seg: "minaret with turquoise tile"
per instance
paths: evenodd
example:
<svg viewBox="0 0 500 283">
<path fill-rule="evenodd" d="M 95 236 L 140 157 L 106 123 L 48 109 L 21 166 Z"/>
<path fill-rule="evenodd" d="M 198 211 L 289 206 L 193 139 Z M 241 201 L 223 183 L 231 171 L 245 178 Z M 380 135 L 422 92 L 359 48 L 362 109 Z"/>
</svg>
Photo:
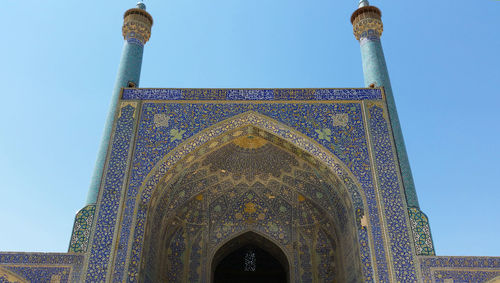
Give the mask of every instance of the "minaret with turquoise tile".
<svg viewBox="0 0 500 283">
<path fill-rule="evenodd" d="M 351 23 L 353 24 L 354 36 L 360 41 L 365 87 L 384 87 L 391 124 L 395 141 L 404 184 L 407 202 L 409 207 L 419 207 L 417 196 L 404 141 L 393 94 L 380 38 L 383 31 L 383 25 L 381 19 L 381 11 L 376 7 L 372 6 L 365 0 L 361 0 L 358 9 L 351 15 Z"/>
<path fill-rule="evenodd" d="M 383 24 L 381 18 L 381 11 L 376 7 L 369 4 L 367 0 L 360 0 L 358 8 L 351 16 L 351 21 L 356 39 L 359 40 L 361 51 L 365 87 L 383 87 L 385 91 L 387 105 L 401 171 L 403 182 L 409 213 L 410 220 L 414 229 L 414 237 L 417 253 L 423 255 L 434 255 L 434 250 L 427 218 L 420 210 L 414 182 L 399 120 L 394 97 L 391 86 L 388 72 L 380 38 L 383 31 Z"/>
<path fill-rule="evenodd" d="M 152 16 L 146 10 L 146 6 L 140 1 L 135 8 L 130 9 L 125 12 L 122 33 L 125 41 L 123 48 L 117 76 L 111 99 L 110 105 L 100 146 L 89 189 L 85 205 L 76 215 L 69 247 L 68 252 L 81 253 L 86 252 L 89 245 L 90 232 L 92 228 L 96 209 L 96 204 L 103 175 L 104 168 L 109 142 L 111 138 L 113 123 L 115 118 L 117 105 L 122 88 L 129 87 L 138 87 L 140 78 L 144 46 L 149 39 L 151 34 L 151 29 L 153 22 Z"/>
<path fill-rule="evenodd" d="M 123 48 L 117 76 L 105 125 L 104 131 L 99 150 L 90 186 L 87 197 L 86 204 L 91 204 L 96 203 L 99 191 L 109 142 L 111 135 L 117 105 L 122 88 L 129 87 L 138 87 L 139 85 L 144 46 L 150 37 L 153 20 L 152 16 L 147 12 L 145 4 L 138 2 L 137 7 L 125 11 L 122 32 L 125 41 Z"/>
</svg>

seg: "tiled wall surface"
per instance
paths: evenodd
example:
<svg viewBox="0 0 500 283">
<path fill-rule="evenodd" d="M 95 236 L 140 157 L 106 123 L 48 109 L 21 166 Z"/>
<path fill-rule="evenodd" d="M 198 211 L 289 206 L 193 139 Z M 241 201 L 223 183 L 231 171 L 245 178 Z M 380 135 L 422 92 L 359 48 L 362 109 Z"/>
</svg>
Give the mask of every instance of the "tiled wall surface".
<svg viewBox="0 0 500 283">
<path fill-rule="evenodd" d="M 427 218 L 420 211 L 408 210 L 383 90 L 376 89 L 124 89 L 118 105 L 102 183 L 96 207 L 88 206 L 81 210 L 76 218 L 69 254 L 38 254 L 8 253 L 0 254 L 0 278 L 7 282 L 16 276 L 33 281 L 57 280 L 64 282 L 79 280 L 88 282 L 121 281 L 134 282 L 138 280 L 149 203 L 162 178 L 181 160 L 189 160 L 197 150 L 205 146 L 215 144 L 226 135 L 233 135 L 239 128 L 251 126 L 262 131 L 264 137 L 273 135 L 272 141 L 294 147 L 335 174 L 350 193 L 346 196 L 353 205 L 363 275 L 366 281 L 398 282 L 418 282 L 421 278 L 432 282 L 451 277 L 458 282 L 467 279 L 488 280 L 500 271 L 499 258 L 472 258 L 416 257 L 422 254 L 434 254 Z"/>
</svg>

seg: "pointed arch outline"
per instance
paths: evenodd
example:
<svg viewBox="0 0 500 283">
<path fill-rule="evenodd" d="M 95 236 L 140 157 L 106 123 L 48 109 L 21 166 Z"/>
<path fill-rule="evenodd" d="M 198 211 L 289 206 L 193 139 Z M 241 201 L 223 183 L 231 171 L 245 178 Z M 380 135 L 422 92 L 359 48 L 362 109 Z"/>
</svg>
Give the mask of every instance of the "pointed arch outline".
<svg viewBox="0 0 500 283">
<path fill-rule="evenodd" d="M 178 145 L 158 161 L 147 175 L 139 188 L 136 196 L 129 237 L 128 256 L 125 265 L 129 276 L 137 276 L 143 248 L 147 213 L 151 198 L 158 185 L 176 164 L 189 156 L 191 152 L 215 139 L 219 138 L 227 133 L 246 126 L 252 126 L 274 135 L 295 146 L 313 157 L 337 176 L 338 180 L 343 184 L 348 191 L 351 204 L 355 210 L 361 207 L 364 217 L 370 219 L 366 196 L 359 181 L 347 166 L 333 153 L 312 138 L 272 118 L 250 110 L 217 123 L 198 132 Z M 361 231 L 364 227 L 368 238 L 370 267 L 372 273 L 376 271 L 371 225 L 364 224 L 359 221 L 355 222 L 359 238 Z M 354 201 L 354 194 L 358 194 L 362 203 Z"/>
<path fill-rule="evenodd" d="M 214 267 L 214 260 L 217 258 L 215 257 L 223 247 L 237 239 L 241 238 L 253 233 L 254 234 L 275 246 L 283 255 L 286 262 L 286 266 L 287 276 L 289 281 L 287 282 L 292 282 L 293 275 L 292 270 L 293 268 L 292 263 L 292 259 L 293 255 L 290 254 L 288 250 L 279 243 L 270 237 L 255 229 L 246 229 L 244 230 L 232 235 L 232 237 L 226 239 L 217 245 L 215 249 L 208 256 L 209 260 L 208 265 L 211 269 L 212 277 L 215 270 Z"/>
<path fill-rule="evenodd" d="M 147 200 L 142 197 L 147 189 L 158 182 L 178 162 L 187 157 L 192 151 L 206 143 L 223 135 L 227 132 L 232 131 L 245 126 L 253 126 L 275 135 L 292 144 L 314 157 L 338 176 L 340 181 L 347 187 L 345 177 L 353 181 L 357 193 L 359 193 L 362 199 L 363 207 L 367 207 L 366 197 L 358 180 L 348 167 L 337 156 L 315 140 L 292 128 L 280 122 L 269 117 L 253 111 L 248 111 L 243 113 L 222 121 L 200 131 L 184 141 L 174 148 L 155 164 L 146 177 L 139 188 L 138 193 L 142 198 L 137 198 L 136 204 L 140 204 L 140 200 Z"/>
</svg>

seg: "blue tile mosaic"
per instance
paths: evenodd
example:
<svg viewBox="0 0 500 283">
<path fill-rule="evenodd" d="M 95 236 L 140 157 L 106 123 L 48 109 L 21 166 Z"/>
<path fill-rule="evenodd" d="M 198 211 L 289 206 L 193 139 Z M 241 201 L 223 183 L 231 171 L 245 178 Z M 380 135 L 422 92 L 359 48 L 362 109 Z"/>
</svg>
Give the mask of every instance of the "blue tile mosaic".
<svg viewBox="0 0 500 283">
<path fill-rule="evenodd" d="M 133 104 L 127 104 L 120 109 L 113 138 L 113 144 L 105 177 L 104 186 L 99 199 L 94 235 L 90 253 L 90 257 L 87 272 L 85 279 L 86 282 L 98 282 L 103 281 L 106 276 L 108 262 L 112 252 L 111 248 L 113 241 L 113 237 L 114 227 L 118 211 L 124 179 L 126 172 L 130 143 L 133 136 L 134 120 L 134 116 L 135 108 Z"/>
<path fill-rule="evenodd" d="M 197 147 L 197 146 L 210 141 L 210 137 L 215 137 L 246 124 L 251 124 L 268 131 L 277 133 L 282 137 L 292 141 L 293 144 L 297 144 L 305 147 L 308 151 L 324 157 L 326 152 L 319 152 L 317 145 L 313 144 L 301 137 L 297 137 L 296 134 L 279 126 L 279 124 L 271 123 L 265 118 L 250 117 L 240 116 L 227 123 L 231 125 L 222 124 L 212 132 L 205 133 L 199 137 L 199 141 L 193 141 L 188 145 L 192 148 L 181 148 L 179 153 L 173 153 L 174 158 L 169 159 L 165 162 L 161 162 L 162 166 L 167 166 L 166 168 L 158 168 L 159 175 L 163 175 L 167 171 L 169 164 L 173 164 L 183 156 Z M 134 237 L 135 241 L 130 261 L 138 263 L 140 260 L 141 244 L 135 244 L 140 242 L 136 239 L 142 239 L 144 231 L 144 223 L 146 211 L 143 207 L 139 207 L 136 218 L 137 222 Z M 336 169 L 336 174 L 342 178 L 350 187 L 350 180 L 347 173 L 343 172 L 336 160 L 335 164 L 330 160 L 325 162 Z M 147 190 L 153 190 L 160 179 L 155 175 L 152 180 L 147 181 Z M 141 196 L 137 196 L 145 204 L 148 202 L 152 192 L 145 191 Z M 130 266 L 128 273 L 134 277 L 137 273 L 137 266 Z M 127 239 L 128 235 L 122 236 L 122 239 Z M 368 274 L 365 278 L 371 278 L 372 275 Z M 130 281 L 135 281 L 135 279 L 129 277 Z M 369 260 L 370 254 L 364 259 Z M 384 252 L 383 248 L 378 251 Z M 365 270 L 371 271 L 370 267 Z M 136 199 L 136 197 L 131 197 L 130 199 Z M 119 241 L 122 243 L 127 243 Z"/>
<path fill-rule="evenodd" d="M 122 95 L 122 99 L 127 100 L 375 100 L 382 99 L 382 92 L 380 88 L 340 89 L 159 89 L 137 88 L 124 88 Z"/>
<path fill-rule="evenodd" d="M 57 282 L 78 282 L 80 279 L 80 274 L 82 267 L 84 256 L 76 254 L 35 253 L 0 253 L 0 278 L 2 277 L 1 270 L 7 270 L 30 282 L 54 282 L 50 280 L 60 280 Z"/>
<path fill-rule="evenodd" d="M 366 204 L 357 205 L 358 237 L 363 265 L 362 269 L 366 280 L 388 282 L 395 280 L 407 282 L 417 280 L 416 261 L 411 230 L 394 148 L 392 143 L 387 115 L 382 96 L 373 96 L 373 89 L 367 89 L 370 100 L 353 101 L 353 97 L 361 98 L 361 92 L 352 91 L 357 95 L 345 94 L 344 99 L 306 102 L 302 100 L 319 100 L 334 95 L 332 91 L 322 95 L 320 91 L 259 90 L 151 89 L 124 89 L 121 108 L 122 114 L 117 121 L 104 187 L 99 203 L 96 230 L 90 254 L 87 281 L 101 281 L 109 271 L 114 282 L 136 282 L 142 255 L 148 203 L 161 178 L 179 161 L 186 157 L 197 148 L 245 125 L 252 125 L 301 148 L 331 168 L 350 190 L 354 204 L 361 197 Z M 136 110 L 126 103 L 136 105 L 140 111 Z M 130 148 L 135 148 L 128 162 Z"/>
<path fill-rule="evenodd" d="M 171 104 L 160 105 L 164 109 L 155 109 L 159 106 L 152 104 L 144 104 L 142 116 L 142 120 L 138 137 L 152 137 L 151 141 L 147 141 L 144 145 L 138 140 L 133 164 L 132 177 L 128 195 L 125 205 L 125 209 L 119 246 L 122 247 L 118 252 L 114 270 L 114 278 L 118 281 L 123 277 L 127 256 L 128 239 L 131 231 L 131 222 L 134 217 L 131 213 L 135 210 L 135 201 L 138 187 L 142 184 L 143 179 L 160 158 L 185 139 L 202 129 L 223 120 L 247 111 L 253 111 L 263 108 L 258 112 L 263 112 L 272 117 L 283 120 L 280 116 L 289 115 L 289 123 L 298 117 L 302 117 L 303 122 L 302 129 L 320 142 L 330 147 L 350 165 L 366 184 L 366 190 L 371 202 L 375 202 L 369 171 L 369 165 L 362 163 L 362 156 L 367 162 L 368 156 L 366 152 L 362 155 L 354 153 L 357 157 L 350 161 L 344 150 L 366 149 L 366 146 L 342 145 L 351 134 L 339 133 L 344 130 L 353 131 L 354 127 L 336 127 L 331 114 L 337 108 L 346 107 L 334 104 L 326 105 L 308 105 L 304 104 L 285 107 L 293 107 L 285 111 L 284 105 L 237 104 L 209 105 Z M 373 205 L 368 210 L 370 214 L 370 221 L 374 222 L 372 233 L 376 242 L 381 242 L 375 246 L 380 277 L 386 274 L 386 259 L 379 227 L 378 211 Z M 360 104 L 353 104 L 346 108 L 352 111 L 357 111 L 357 116 L 348 117 L 361 124 Z M 162 119 L 163 126 L 156 127 L 154 115 L 169 113 L 168 119 Z M 314 107 L 325 113 L 316 116 Z M 358 128 L 358 133 L 364 135 L 362 127 Z M 355 142 L 362 142 L 364 138 L 355 138 Z M 318 117 L 320 121 L 316 121 L 308 117 Z M 324 128 L 319 127 L 319 123 L 325 124 Z M 146 145 L 152 141 L 155 146 Z M 327 127 L 338 128 L 337 130 L 331 130 Z M 146 214 L 139 210 L 137 214 Z M 131 262 L 139 262 L 133 258 Z M 336 146 L 330 145 L 331 140 Z M 193 127 L 198 130 L 188 130 Z M 175 124 L 183 124 L 179 127 Z M 303 112 L 298 111 L 301 107 Z"/>
<path fill-rule="evenodd" d="M 231 105 L 221 105 L 201 106 L 206 108 L 205 110 L 201 109 L 193 109 L 194 106 L 185 104 L 187 109 L 191 108 L 188 112 L 186 109 L 176 113 L 174 108 L 173 115 L 165 119 L 167 127 L 159 127 L 158 131 L 155 126 L 154 132 L 148 133 L 140 133 L 139 136 L 144 136 L 151 135 L 158 141 L 171 140 L 169 144 L 165 142 L 160 143 L 158 147 L 154 149 L 147 163 L 145 167 L 135 161 L 132 162 L 138 166 L 134 168 L 131 183 L 129 190 L 129 195 L 125 203 L 125 212 L 123 218 L 124 222 L 123 223 L 119 246 L 122 247 L 127 247 L 128 245 L 127 241 L 131 231 L 130 222 L 134 217 L 130 213 L 134 211 L 135 205 L 135 195 L 138 192 L 134 192 L 141 183 L 144 176 L 144 174 L 140 174 L 141 169 L 147 173 L 158 160 L 158 157 L 161 157 L 178 144 L 180 140 L 188 138 L 193 132 L 188 131 L 182 127 L 178 128 L 171 127 L 173 122 L 178 123 L 181 121 L 196 121 L 190 125 L 183 126 L 186 127 L 201 127 L 197 120 L 204 121 L 207 126 L 235 115 L 247 111 L 255 111 L 255 109 L 260 107 L 253 104 L 243 105 L 239 104 Z M 379 227 L 378 222 L 379 222 L 377 209 L 373 207 L 369 208 L 370 214 L 370 221 L 374 222 L 372 232 L 374 235 L 375 242 L 379 241 L 381 245 L 375 245 L 376 249 L 378 268 L 379 268 L 378 272 L 381 276 L 387 273 L 384 265 L 386 264 L 384 251 L 382 243 L 382 239 L 380 231 L 377 227 Z M 337 152 L 341 152 L 339 155 L 344 157 L 344 161 L 348 159 L 339 149 L 342 149 L 341 143 L 342 135 L 338 135 L 327 128 L 322 128 L 314 127 L 318 122 L 313 122 L 309 120 L 309 125 L 305 124 L 302 128 L 309 129 L 309 135 L 313 136 L 322 143 L 327 143 L 332 140 L 331 137 L 339 139 L 337 148 Z M 127 250 L 123 248 L 118 251 L 117 258 L 115 265 L 114 277 L 118 282 L 121 277 L 122 279 L 127 256 Z M 149 126 L 154 125 L 154 114 L 168 113 L 165 109 L 161 111 L 156 110 L 152 111 L 153 104 L 147 106 L 143 106 L 143 112 L 142 116 L 147 115 L 149 110 Z M 136 149 L 135 157 L 138 161 L 143 160 L 147 160 L 146 153 L 142 153 L 143 156 L 139 156 L 142 149 L 141 150 L 140 140 Z M 370 167 L 367 165 L 356 165 L 360 159 L 359 157 L 349 162 L 352 166 L 356 166 L 366 171 Z M 323 115 L 324 124 L 326 122 L 328 126 L 332 126 L 336 124 L 330 120 L 331 115 Z M 368 177 L 367 191 L 370 192 L 372 203 L 374 195 L 372 186 Z M 278 108 L 268 110 L 269 116 L 276 116 L 272 113 L 288 112 L 286 111 L 280 111 Z M 309 113 L 298 114 L 291 111 L 291 116 L 306 117 L 310 117 Z M 190 113 L 191 117 L 186 117 L 185 120 L 180 119 L 178 114 L 183 113 Z M 221 117 L 208 118 L 212 113 L 227 113 Z M 273 107 L 272 105 L 261 106 L 263 109 Z M 150 145 L 145 148 L 145 150 L 152 149 Z M 200 114 L 200 118 L 195 118 L 196 114 Z M 146 214 L 139 210 L 138 214 Z M 359 113 L 360 109 L 358 104 L 357 112 Z M 330 108 L 328 106 L 322 105 L 326 109 Z M 356 169 L 355 172 L 360 173 L 360 170 Z M 305 109 L 306 109 L 312 106 L 306 106 Z M 131 260 L 135 262 L 136 258 Z M 216 109 L 218 106 L 221 110 Z M 358 120 L 360 120 L 359 114 L 358 115 Z M 364 173 L 365 176 L 370 174 Z M 360 149 L 364 147 L 356 147 Z M 366 153 L 364 158 L 367 158 Z"/>
<path fill-rule="evenodd" d="M 486 282 L 492 279 L 500 276 L 500 257 L 464 257 L 422 256 L 419 259 L 423 282 L 428 283 L 434 282 L 445 283 L 452 282 L 456 283 L 461 282 Z"/>
<path fill-rule="evenodd" d="M 282 94 L 275 90 L 234 90 L 206 92 L 202 90 L 173 90 L 132 94 L 120 102 L 102 190 L 96 210 L 93 239 L 88 251 L 89 261 L 84 273 L 86 282 L 103 282 L 108 274 L 114 282 L 136 282 L 142 253 L 148 204 L 161 178 L 176 164 L 195 150 L 247 125 L 258 128 L 303 150 L 330 168 L 349 190 L 355 210 L 363 276 L 367 282 L 375 281 L 388 282 L 395 280 L 405 282 L 418 280 L 415 264 L 420 263 L 422 274 L 428 282 L 442 282 L 446 279 L 453 279 L 457 282 L 492 279 L 500 271 L 499 258 L 469 258 L 415 257 L 414 244 L 407 212 L 386 110 L 382 99 L 354 101 L 350 98 L 336 101 L 311 102 L 301 101 L 293 104 L 293 99 L 302 100 L 312 95 L 310 89 L 293 95 L 287 90 Z M 61 255 L 0 253 L 0 267 L 32 281 L 41 280 L 79 281 L 83 255 L 71 254 Z M 81 224 L 87 224 L 89 215 L 85 214 Z M 170 100 L 190 99 L 182 101 L 161 101 L 166 97 Z M 192 273 L 189 277 L 200 279 L 199 275 Z M 152 101 L 130 101 L 135 99 Z"/>
<path fill-rule="evenodd" d="M 385 209 L 385 216 L 386 228 L 389 235 L 390 245 L 394 263 L 393 265 L 396 278 L 399 282 L 413 282 L 417 280 L 415 261 L 410 234 L 409 224 L 406 219 L 406 207 L 398 177 L 398 169 L 391 141 L 390 131 L 387 116 L 383 108 L 375 104 L 369 107 L 369 126 L 373 149 L 375 156 L 375 162 L 377 173 L 377 178 L 380 188 L 378 191 Z"/>
</svg>

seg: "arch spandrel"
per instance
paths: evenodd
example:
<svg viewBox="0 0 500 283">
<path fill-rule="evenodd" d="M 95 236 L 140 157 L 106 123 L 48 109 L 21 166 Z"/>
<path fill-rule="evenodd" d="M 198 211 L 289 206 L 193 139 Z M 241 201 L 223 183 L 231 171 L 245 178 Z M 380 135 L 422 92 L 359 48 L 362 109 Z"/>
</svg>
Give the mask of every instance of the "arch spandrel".
<svg viewBox="0 0 500 283">
<path fill-rule="evenodd" d="M 139 193 L 138 203 L 148 203 L 152 191 L 158 183 L 167 179 L 172 175 L 170 171 L 177 162 L 191 158 L 195 158 L 191 153 L 206 143 L 210 143 L 207 147 L 215 147 L 219 143 L 218 138 L 223 137 L 229 133 L 238 134 L 240 128 L 251 126 L 268 134 L 280 141 L 285 141 L 282 146 L 296 149 L 299 154 L 304 154 L 307 159 L 314 163 L 322 164 L 321 168 L 332 172 L 349 188 L 359 193 L 360 200 L 365 208 L 366 206 L 366 198 L 363 193 L 362 186 L 358 179 L 343 161 L 330 151 L 313 139 L 282 123 L 271 118 L 253 111 L 248 111 L 218 123 L 204 130 L 183 142 L 163 157 L 149 172 L 140 186 Z"/>
</svg>

